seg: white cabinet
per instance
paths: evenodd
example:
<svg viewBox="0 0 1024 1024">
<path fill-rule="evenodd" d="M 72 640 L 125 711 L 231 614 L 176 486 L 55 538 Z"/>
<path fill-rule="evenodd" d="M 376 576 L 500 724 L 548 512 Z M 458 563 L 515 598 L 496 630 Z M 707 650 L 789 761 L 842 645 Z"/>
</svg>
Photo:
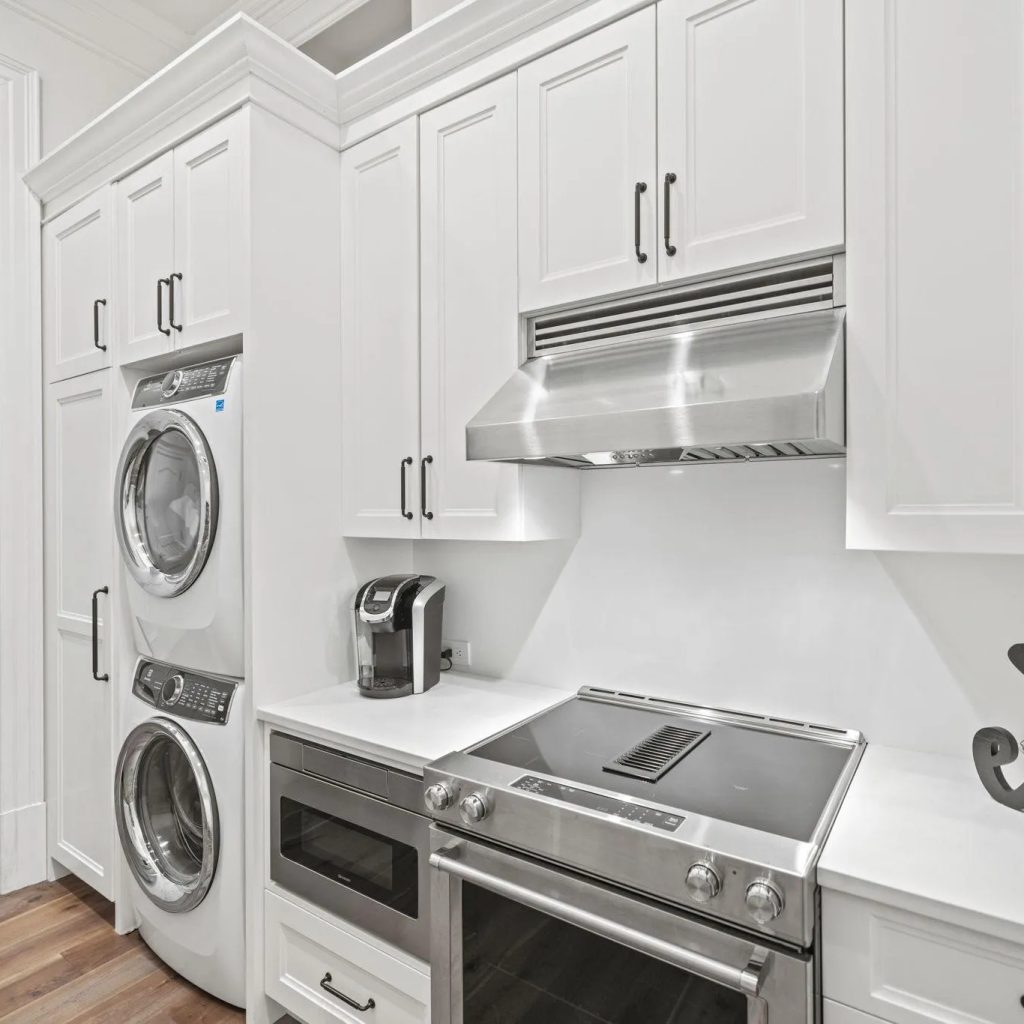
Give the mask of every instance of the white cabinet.
<svg viewBox="0 0 1024 1024">
<path fill-rule="evenodd" d="M 844 237 L 843 128 L 843 0 L 659 0 L 658 9 L 658 100 L 659 194 L 662 236 L 658 243 L 660 281 L 706 274 L 780 257 L 842 248 Z"/>
<path fill-rule="evenodd" d="M 248 251 L 245 142 L 246 120 L 244 111 L 224 119 L 119 181 L 117 191 L 117 256 L 120 316 L 118 362 L 125 363 L 242 333 L 246 310 L 245 286 Z"/>
<path fill-rule="evenodd" d="M 412 118 L 342 153 L 342 318 L 341 322 L 343 427 L 342 446 L 345 532 L 352 536 L 417 537 L 420 531 L 419 478 L 419 364 L 418 167 L 416 118 Z"/>
<path fill-rule="evenodd" d="M 43 312 L 43 337 L 46 380 L 50 383 L 109 366 L 112 315 L 111 264 L 110 189 L 104 187 L 45 225 L 42 238 Z"/>
<path fill-rule="evenodd" d="M 826 999 L 823 1003 L 823 1024 L 887 1024 L 879 1018 L 866 1014 L 840 1003 Z"/>
<path fill-rule="evenodd" d="M 518 366 L 520 353 L 516 279 L 516 93 L 513 75 L 474 91 L 424 115 L 418 128 L 413 118 L 342 153 L 343 531 L 349 536 L 507 540 L 530 540 L 569 536 L 578 532 L 578 476 L 574 471 L 466 461 L 465 425 Z"/>
<path fill-rule="evenodd" d="M 1024 995 L 1024 948 L 994 937 L 863 899 L 826 889 L 822 902 L 823 993 L 827 999 L 894 1024 L 944 1024 L 954 1021 L 975 1024 L 1015 1024 L 1022 1018 L 1021 1000 Z M 846 1016 L 831 1009 L 826 1015 L 828 1024 L 861 1024 L 860 1015 Z"/>
<path fill-rule="evenodd" d="M 266 992 L 276 1002 L 308 1024 L 358 1024 L 370 1017 L 377 1024 L 429 1024 L 430 977 L 426 970 L 414 968 L 396 954 L 392 954 L 266 890 L 264 895 L 265 933 L 263 942 Z"/>
<path fill-rule="evenodd" d="M 1024 547 L 1024 290 L 1019 282 L 1024 235 L 1024 122 L 1019 115 L 1024 96 L 1024 13 L 1015 0 L 859 0 L 846 9 L 848 259 L 847 263 L 848 459 L 847 546 L 854 548 L 956 552 L 1023 553 Z M 956 54 L 956 74 L 950 74 L 949 54 Z"/>
<path fill-rule="evenodd" d="M 656 236 L 657 184 L 655 9 L 651 6 L 519 68 L 519 193 L 520 309 L 531 310 L 657 282 Z"/>
<path fill-rule="evenodd" d="M 45 437 L 46 693 L 48 855 L 110 899 L 112 895 L 113 821 L 111 687 L 106 677 L 110 636 L 109 593 L 99 592 L 110 585 L 112 569 L 110 371 L 105 369 L 49 386 L 46 393 Z"/>
</svg>

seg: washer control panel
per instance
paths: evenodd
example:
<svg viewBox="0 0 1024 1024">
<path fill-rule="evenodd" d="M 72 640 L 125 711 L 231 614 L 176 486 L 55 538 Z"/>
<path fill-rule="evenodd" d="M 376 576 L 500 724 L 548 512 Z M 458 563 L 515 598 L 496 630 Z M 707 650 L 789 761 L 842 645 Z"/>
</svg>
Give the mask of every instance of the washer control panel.
<svg viewBox="0 0 1024 1024">
<path fill-rule="evenodd" d="M 227 721 L 234 695 L 239 684 L 225 679 L 201 675 L 160 663 L 142 659 L 137 665 L 133 686 L 135 696 L 156 708 L 176 717 L 224 725 Z"/>
<path fill-rule="evenodd" d="M 198 365 L 174 370 L 142 379 L 136 386 L 132 404 L 133 409 L 146 408 L 224 394 L 235 357 L 228 357 Z"/>
</svg>

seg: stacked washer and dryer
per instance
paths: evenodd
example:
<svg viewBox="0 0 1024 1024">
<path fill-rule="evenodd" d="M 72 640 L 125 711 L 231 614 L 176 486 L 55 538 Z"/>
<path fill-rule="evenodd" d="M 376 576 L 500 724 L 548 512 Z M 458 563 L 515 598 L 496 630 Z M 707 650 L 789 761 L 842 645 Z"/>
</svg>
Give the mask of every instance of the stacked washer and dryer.
<svg viewBox="0 0 1024 1024">
<path fill-rule="evenodd" d="M 115 813 L 122 850 L 131 873 L 130 888 L 142 938 L 168 965 L 206 991 L 230 1003 L 244 1006 L 244 685 L 241 356 L 232 356 L 142 379 L 135 388 L 128 429 L 115 480 L 115 519 L 138 658 L 130 692 L 123 693 L 123 741 L 115 773 Z"/>
</svg>

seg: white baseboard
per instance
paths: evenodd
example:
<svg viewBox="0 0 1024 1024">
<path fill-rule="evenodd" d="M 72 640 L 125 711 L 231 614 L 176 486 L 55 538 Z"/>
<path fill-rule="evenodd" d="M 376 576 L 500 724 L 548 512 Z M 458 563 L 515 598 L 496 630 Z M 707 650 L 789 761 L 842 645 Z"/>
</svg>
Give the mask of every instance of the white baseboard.
<svg viewBox="0 0 1024 1024">
<path fill-rule="evenodd" d="M 40 802 L 0 813 L 0 895 L 43 881 L 47 876 L 46 837 L 46 802 Z"/>
</svg>

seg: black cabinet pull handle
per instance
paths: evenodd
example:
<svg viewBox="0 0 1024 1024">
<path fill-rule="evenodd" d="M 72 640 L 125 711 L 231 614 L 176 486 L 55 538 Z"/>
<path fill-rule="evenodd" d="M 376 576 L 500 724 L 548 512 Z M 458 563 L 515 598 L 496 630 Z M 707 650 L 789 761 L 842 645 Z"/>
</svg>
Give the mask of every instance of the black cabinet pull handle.
<svg viewBox="0 0 1024 1024">
<path fill-rule="evenodd" d="M 358 1011 L 363 1012 L 375 1008 L 376 1004 L 373 998 L 368 998 L 365 1004 L 360 1004 L 334 987 L 331 983 L 332 979 L 330 972 L 326 972 L 320 983 L 320 987 L 349 1006 Z"/>
<path fill-rule="evenodd" d="M 92 627 L 91 643 L 92 647 L 92 674 L 95 681 L 102 682 L 109 682 L 109 674 L 99 674 L 99 659 L 98 646 L 99 642 L 98 631 L 98 597 L 101 593 L 105 595 L 109 593 L 108 587 L 104 586 L 93 591 L 91 605 Z"/>
<path fill-rule="evenodd" d="M 421 477 L 420 481 L 421 499 L 421 515 L 428 520 L 433 520 L 433 513 L 427 510 L 426 471 L 427 465 L 433 463 L 433 458 L 430 454 L 421 459 Z"/>
<path fill-rule="evenodd" d="M 664 199 L 663 203 L 664 213 L 664 235 L 665 251 L 668 256 L 674 256 L 677 251 L 676 246 L 671 243 L 671 222 L 670 213 L 671 187 L 677 180 L 677 175 L 673 172 L 669 172 L 665 174 L 664 183 Z"/>
<path fill-rule="evenodd" d="M 94 301 L 93 320 L 94 345 L 98 350 L 107 351 L 107 345 L 100 342 L 99 307 L 107 305 L 107 299 L 97 299 Z"/>
<path fill-rule="evenodd" d="M 400 478 L 401 512 L 402 517 L 408 520 L 413 519 L 413 512 L 407 511 L 406 484 L 406 467 L 412 465 L 414 461 L 412 457 L 406 457 L 401 461 Z"/>
<path fill-rule="evenodd" d="M 636 256 L 638 263 L 642 264 L 646 262 L 648 258 L 647 254 L 641 251 L 641 195 L 646 191 L 647 187 L 646 182 L 637 182 L 635 186 L 634 199 L 634 240 Z"/>
<path fill-rule="evenodd" d="M 181 273 L 172 273 L 167 280 L 169 293 L 169 313 L 168 318 L 170 327 L 178 331 L 182 331 L 182 325 L 174 322 L 175 292 L 174 280 L 182 281 L 183 278 Z"/>
<path fill-rule="evenodd" d="M 159 332 L 165 335 L 170 335 L 170 329 L 163 326 L 163 295 L 162 286 L 166 285 L 170 286 L 170 278 L 160 278 L 157 283 L 157 324 Z"/>
</svg>

